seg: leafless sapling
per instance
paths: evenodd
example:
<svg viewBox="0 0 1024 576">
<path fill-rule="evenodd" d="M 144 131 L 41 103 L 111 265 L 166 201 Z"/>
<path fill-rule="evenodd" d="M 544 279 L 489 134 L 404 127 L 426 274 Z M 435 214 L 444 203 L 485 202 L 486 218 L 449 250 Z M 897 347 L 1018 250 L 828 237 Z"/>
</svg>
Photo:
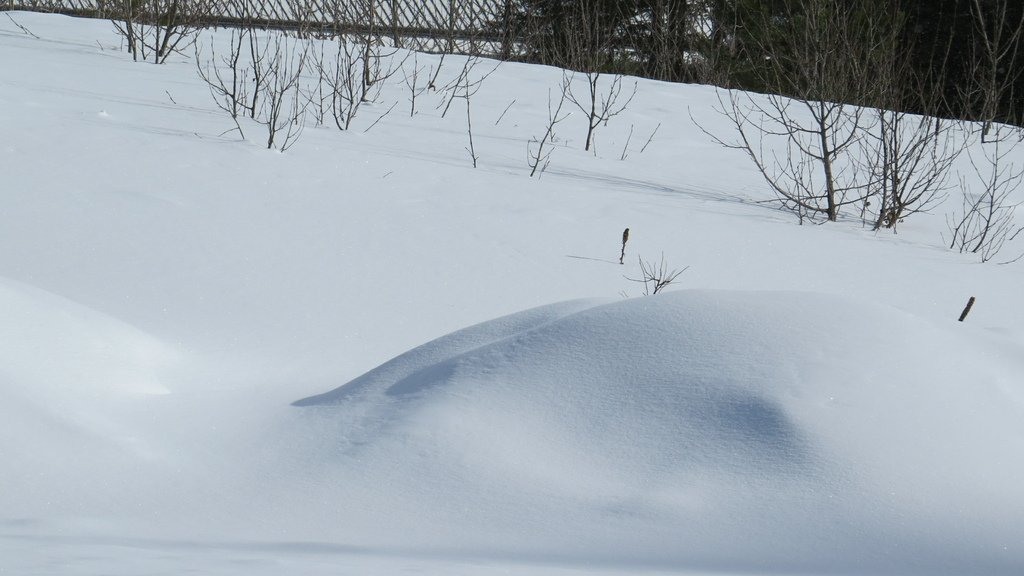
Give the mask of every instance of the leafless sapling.
<svg viewBox="0 0 1024 576">
<path fill-rule="evenodd" d="M 474 168 L 478 166 L 479 157 L 476 152 L 473 131 L 471 105 L 473 96 L 479 91 L 487 77 L 497 69 L 495 68 L 475 79 L 472 78 L 472 71 L 481 60 L 475 56 L 468 56 L 461 71 L 453 82 L 445 86 L 442 90 L 445 95 L 445 108 L 442 114 L 442 119 L 446 115 L 452 103 L 456 98 L 465 101 L 466 111 L 468 145 L 466 149 L 469 154 Z"/>
<path fill-rule="evenodd" d="M 635 96 L 637 89 L 637 82 L 633 83 L 632 89 L 623 101 L 622 82 L 624 77 L 618 74 L 612 75 L 611 79 L 607 86 L 602 88 L 602 79 L 605 75 L 597 71 L 587 71 L 580 74 L 584 79 L 586 84 L 586 92 L 584 96 L 577 95 L 572 88 L 572 80 L 577 75 L 564 72 L 570 87 L 567 98 L 586 116 L 588 126 L 586 135 L 585 150 L 589 151 L 593 144 L 594 132 L 601 124 L 606 125 L 610 119 L 624 112 Z"/>
<path fill-rule="evenodd" d="M 361 63 L 360 99 L 364 102 L 377 101 L 382 84 L 398 73 L 410 53 L 408 51 L 401 60 L 396 61 L 394 57 L 401 52 L 398 48 L 384 51 L 378 10 L 381 0 L 360 0 L 356 4 L 361 31 L 356 34 L 360 49 L 359 56 Z"/>
<path fill-rule="evenodd" d="M 657 294 L 665 288 L 670 285 L 684 272 L 689 268 L 689 266 L 679 269 L 669 269 L 665 262 L 664 255 L 662 254 L 660 261 L 656 263 L 642 260 L 642 257 L 638 256 L 639 265 L 641 274 L 639 278 L 632 278 L 626 277 L 627 280 L 643 284 L 644 288 L 644 295 L 652 295 Z"/>
<path fill-rule="evenodd" d="M 481 62 L 480 56 L 471 56 L 465 58 L 462 68 L 457 76 L 439 89 L 442 98 L 438 105 L 438 109 L 443 106 L 442 118 L 446 117 L 451 105 L 455 99 L 460 97 L 468 88 L 475 94 L 487 78 L 496 71 L 500 64 L 496 63 L 494 67 L 473 79 L 473 71 Z"/>
<path fill-rule="evenodd" d="M 209 17 L 211 6 L 209 0 L 117 0 L 112 21 L 115 30 L 125 41 L 126 48 L 135 61 L 152 59 L 152 63 L 164 63 L 171 54 L 187 49 L 196 39 L 203 23 Z"/>
<path fill-rule="evenodd" d="M 954 122 L 935 117 L 914 115 L 898 110 L 875 109 L 871 112 L 876 116 L 874 128 L 865 128 L 865 137 L 862 141 L 868 184 L 862 215 L 866 216 L 871 201 L 876 202 L 871 225 L 876 230 L 883 228 L 895 230 L 900 222 L 912 214 L 929 211 L 945 197 L 952 168 L 963 147 L 958 141 Z"/>
<path fill-rule="evenodd" d="M 1005 246 L 1024 234 L 1024 227 L 1016 222 L 1015 213 L 1019 203 L 1013 201 L 1013 195 L 1021 186 L 1024 181 L 1024 168 L 1014 163 L 1010 155 L 1018 142 L 995 140 L 982 145 L 980 151 L 968 150 L 975 178 L 961 177 L 961 186 L 964 192 L 961 209 L 946 218 L 951 236 L 950 247 L 962 253 L 975 253 L 984 263 L 993 260 Z M 973 192 L 972 181 L 980 184 L 981 192 Z M 1023 253 L 1004 262 L 1014 262 L 1024 257 Z"/>
<path fill-rule="evenodd" d="M 396 60 L 395 56 L 402 52 L 397 49 L 384 51 L 379 44 L 362 46 L 362 56 L 363 70 L 361 88 L 361 98 L 363 102 L 374 102 L 378 99 L 384 83 L 397 74 L 402 68 L 405 61 L 409 56 L 410 52 L 405 52 L 404 57 Z"/>
<path fill-rule="evenodd" d="M 432 67 L 429 75 L 430 79 L 427 85 L 428 90 L 432 91 L 436 91 L 438 86 L 438 80 L 442 69 L 443 69 L 445 60 L 448 54 L 447 52 L 442 52 L 439 59 L 436 67 Z"/>
<path fill-rule="evenodd" d="M 294 144 L 305 126 L 307 101 L 303 96 L 300 82 L 309 56 L 309 45 L 304 42 L 292 39 L 282 34 L 274 35 L 269 56 L 264 63 L 266 67 L 263 71 L 267 80 L 262 98 L 262 111 L 257 120 L 267 128 L 267 148 L 285 151 Z"/>
<path fill-rule="evenodd" d="M 778 32 L 770 40 L 756 46 L 757 53 L 763 55 L 763 64 L 755 69 L 760 82 L 776 93 L 762 96 L 730 89 L 719 95 L 720 110 L 733 124 L 738 138 L 730 141 L 711 134 L 719 144 L 745 152 L 774 193 L 780 205 L 796 214 L 800 222 L 809 219 L 837 220 L 843 206 L 863 203 L 867 190 L 866 178 L 856 156 L 866 120 L 864 108 L 851 104 L 869 78 L 862 62 L 875 47 L 870 19 L 862 18 L 846 4 L 827 0 L 786 0 L 781 4 L 790 10 L 790 16 L 781 21 L 767 20 L 761 25 Z"/>
<path fill-rule="evenodd" d="M 326 42 L 322 39 L 317 42 L 310 41 L 309 68 L 316 72 L 316 81 L 306 86 L 304 91 L 308 113 L 311 117 L 316 127 L 325 126 L 328 116 L 332 115 L 332 104 L 333 94 L 324 76 L 325 68 L 323 64 L 327 58 Z"/>
<path fill-rule="evenodd" d="M 973 26 L 973 51 L 969 60 L 973 66 L 968 70 L 968 82 L 961 85 L 961 98 L 974 108 L 968 112 L 981 120 L 979 145 L 968 149 L 973 174 L 961 177 L 964 194 L 961 209 L 947 218 L 951 236 L 950 247 L 960 251 L 978 254 L 983 262 L 991 261 L 1007 245 L 1022 235 L 1024 228 L 1016 223 L 1015 212 L 1019 203 L 1014 201 L 1014 195 L 1024 182 L 1024 168 L 1015 161 L 1015 154 L 1021 145 L 1024 132 L 1018 127 L 1003 123 L 1000 118 L 1021 123 L 1020 110 L 1006 110 L 1006 101 L 1013 101 L 1022 73 L 1019 48 L 1024 41 L 1024 12 L 1015 18 L 1010 18 L 1012 0 L 969 0 Z M 1016 261 L 1024 257 L 1022 253 L 1003 263 Z"/>
<path fill-rule="evenodd" d="M 210 58 L 203 59 L 201 46 L 196 46 L 195 58 L 198 74 L 207 86 L 217 106 L 230 116 L 241 138 L 246 139 L 240 120 L 247 110 L 249 69 L 242 60 L 246 35 L 253 33 L 251 29 L 231 29 L 229 54 L 218 58 L 212 37 L 210 44 Z"/>
<path fill-rule="evenodd" d="M 552 95 L 550 89 L 548 93 L 548 120 L 544 134 L 540 139 L 532 138 L 527 144 L 527 156 L 530 169 L 530 177 L 543 173 L 550 163 L 550 157 L 552 153 L 551 147 L 557 137 L 555 130 L 556 126 L 567 118 L 571 113 L 563 113 L 562 110 L 567 99 L 568 86 L 563 81 L 557 104 L 553 103 Z"/>
<path fill-rule="evenodd" d="M 269 57 L 270 47 L 270 42 L 268 37 L 257 33 L 250 27 L 247 35 L 248 55 L 251 76 L 250 87 L 250 99 L 247 105 L 249 118 L 256 119 L 259 109 L 261 96 L 266 90 L 268 79 L 266 72 L 268 68 L 266 63 Z"/>
<path fill-rule="evenodd" d="M 320 84 L 326 87 L 330 112 L 336 126 L 341 130 L 348 130 L 363 101 L 360 79 L 360 47 L 343 36 L 334 40 L 335 45 L 334 54 L 329 54 L 322 50 L 314 57 L 314 65 L 317 71 Z"/>
<path fill-rule="evenodd" d="M 467 151 L 469 152 L 473 167 L 477 169 L 478 161 L 478 157 L 476 153 L 473 137 L 471 106 L 472 95 L 476 92 L 476 88 L 472 89 L 467 77 L 463 89 L 463 96 L 466 106 L 467 129 L 468 139 L 468 146 Z"/>
<path fill-rule="evenodd" d="M 904 55 L 909 49 L 904 31 L 905 17 L 896 6 L 884 3 L 873 6 L 878 18 L 873 20 L 875 28 L 865 35 L 873 40 L 875 49 L 866 54 L 865 68 L 855 74 L 872 80 L 863 84 L 861 97 L 870 109 L 862 126 L 864 135 L 858 142 L 868 184 L 861 210 L 862 221 L 876 229 L 887 228 L 893 230 L 911 214 L 928 211 L 944 198 L 954 163 L 964 149 L 965 141 L 957 129 L 960 124 L 940 117 L 945 106 L 943 91 L 931 89 L 945 68 L 940 62 L 922 70 Z"/>
<path fill-rule="evenodd" d="M 427 86 L 420 86 L 420 74 L 423 70 L 418 63 L 418 55 L 413 52 L 412 72 L 407 71 L 403 65 L 402 69 L 404 78 L 404 82 L 409 91 L 409 99 L 410 106 L 409 113 L 410 117 L 414 117 L 417 113 L 416 106 L 417 98 L 427 90 Z"/>
</svg>

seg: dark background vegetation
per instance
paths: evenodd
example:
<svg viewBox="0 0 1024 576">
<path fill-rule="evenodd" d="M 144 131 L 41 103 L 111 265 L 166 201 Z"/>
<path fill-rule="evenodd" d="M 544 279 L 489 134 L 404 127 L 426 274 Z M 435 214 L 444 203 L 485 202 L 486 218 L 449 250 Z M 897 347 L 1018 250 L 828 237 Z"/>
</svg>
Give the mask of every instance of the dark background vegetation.
<svg viewBox="0 0 1024 576">
<path fill-rule="evenodd" d="M 834 39 L 834 48 L 862 62 L 861 77 L 851 77 L 853 102 L 873 105 L 880 77 L 873 74 L 883 61 L 900 63 L 900 77 L 885 79 L 905 86 L 899 106 L 903 109 L 941 114 L 948 117 L 1021 123 L 1024 112 L 1024 43 L 1021 38 L 1024 2 L 1016 0 L 514 0 L 506 20 L 495 24 L 506 34 L 523 42 L 517 58 L 574 69 L 635 74 L 667 81 L 708 83 L 762 92 L 787 93 L 794 89 L 767 61 L 807 65 L 806 58 L 799 56 L 815 26 L 823 25 L 813 13 L 824 10 L 844 12 L 845 31 L 820 30 Z M 986 89 L 1000 88 L 994 102 L 986 102 Z"/>
<path fill-rule="evenodd" d="M 553 65 L 580 71 L 632 74 L 672 82 L 696 82 L 767 93 L 791 94 L 807 87 L 794 86 L 784 66 L 807 66 L 809 52 L 820 53 L 823 66 L 837 59 L 821 42 L 828 39 L 833 49 L 853 62 L 844 73 L 849 89 L 841 95 L 851 103 L 886 106 L 951 118 L 1024 124 L 1024 0 L 276 0 L 0 0 L 0 9 L 40 10 L 142 21 L 187 21 L 191 26 L 263 24 L 270 27 L 363 32 L 405 41 L 407 47 L 436 51 L 463 52 Z M 891 87 L 879 90 L 882 81 L 903 86 L 904 93 L 894 100 Z M 884 103 L 878 101 L 878 92 L 886 92 Z M 884 79 L 872 73 L 883 68 Z M 435 43 L 416 43 L 430 37 Z"/>
</svg>

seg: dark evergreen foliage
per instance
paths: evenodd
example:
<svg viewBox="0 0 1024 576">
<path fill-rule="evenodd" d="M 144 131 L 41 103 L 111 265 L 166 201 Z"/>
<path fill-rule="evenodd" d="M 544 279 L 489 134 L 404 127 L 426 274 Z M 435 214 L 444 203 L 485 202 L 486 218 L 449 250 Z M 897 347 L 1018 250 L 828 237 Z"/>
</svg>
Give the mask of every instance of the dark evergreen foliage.
<svg viewBox="0 0 1024 576">
<path fill-rule="evenodd" d="M 712 83 L 757 91 L 786 93 L 794 90 L 777 64 L 771 75 L 765 73 L 765 58 L 785 59 L 786 51 L 802 51 L 801 37 L 793 32 L 805 24 L 806 11 L 817 4 L 807 0 L 511 0 L 503 27 L 510 36 L 521 39 L 524 59 L 579 70 L 630 73 L 664 80 Z M 1024 120 L 1024 38 L 1012 34 L 1024 21 L 1024 0 L 843 0 L 821 0 L 831 9 L 842 7 L 869 44 L 885 39 L 876 50 L 889 50 L 888 54 L 871 54 L 862 48 L 847 51 L 867 60 L 858 64 L 870 69 L 886 58 L 899 62 L 903 94 L 893 101 L 890 89 L 884 102 L 879 102 L 876 87 L 865 85 L 850 95 L 851 101 L 864 104 L 894 105 L 909 111 L 938 105 L 941 109 L 919 110 L 954 117 L 1003 121 L 1019 124 Z M 986 74 L 984 25 L 989 35 L 1002 31 L 1002 41 L 1012 40 L 993 74 Z M 989 83 L 1004 86 L 994 110 L 986 110 L 986 87 L 979 85 L 982 75 Z"/>
</svg>

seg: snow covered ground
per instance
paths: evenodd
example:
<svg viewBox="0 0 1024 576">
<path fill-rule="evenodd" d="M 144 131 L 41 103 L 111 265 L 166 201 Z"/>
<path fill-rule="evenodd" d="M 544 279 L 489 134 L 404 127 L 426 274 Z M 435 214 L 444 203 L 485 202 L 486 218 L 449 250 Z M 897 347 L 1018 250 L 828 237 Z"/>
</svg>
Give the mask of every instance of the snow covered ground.
<svg viewBox="0 0 1024 576">
<path fill-rule="evenodd" d="M 310 126 L 285 154 L 239 139 L 185 56 L 160 66 L 130 62 L 108 22 L 15 12 L 14 18 L 38 39 L 0 17 L 0 573 L 21 574 L 841 574 L 1020 574 L 1024 565 L 1024 264 L 988 265 L 944 248 L 945 214 L 960 205 L 956 192 L 931 214 L 910 217 L 897 235 L 871 232 L 853 221 L 806 227 L 764 202 L 771 194 L 741 154 L 714 146 L 689 118 L 723 131 L 713 88 L 641 81 L 628 111 L 597 131 L 597 154 L 582 151 L 587 122 L 577 114 L 561 124 L 550 167 L 541 180 L 528 178 L 527 141 L 545 131 L 548 92 L 562 79 L 558 69 L 501 64 L 471 100 L 477 169 L 468 157 L 465 108 L 441 117 L 440 94 L 424 93 L 410 118 L 407 86 L 394 77 L 348 132 Z M 687 269 L 664 294 L 642 297 L 637 256 Z M 966 323 L 955 319 L 972 294 L 978 301 Z M 630 227 L 625 266 L 618 263 L 622 229 Z M 462 66 L 448 58 L 441 77 L 457 75 Z M 419 66 L 437 66 L 438 57 L 419 55 Z M 365 132 L 395 102 L 395 110 Z"/>
</svg>

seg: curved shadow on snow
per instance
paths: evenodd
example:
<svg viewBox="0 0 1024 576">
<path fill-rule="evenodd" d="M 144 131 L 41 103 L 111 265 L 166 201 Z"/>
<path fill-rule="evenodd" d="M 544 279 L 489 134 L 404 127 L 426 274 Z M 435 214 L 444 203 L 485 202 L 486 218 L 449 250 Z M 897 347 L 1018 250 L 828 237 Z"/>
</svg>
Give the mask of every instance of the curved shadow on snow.
<svg viewBox="0 0 1024 576">
<path fill-rule="evenodd" d="M 649 180 L 610 174 L 603 174 L 562 167 L 550 167 L 545 174 L 570 178 L 576 180 L 592 182 L 609 189 L 628 190 L 668 197 L 686 197 L 703 202 L 721 203 L 747 206 L 778 212 L 779 208 L 772 198 L 758 199 L 732 191 L 716 190 L 708 186 L 701 187 L 681 185 L 677 183 L 667 184 Z"/>
<path fill-rule="evenodd" d="M 524 332 L 588 309 L 598 304 L 610 301 L 605 299 L 582 299 L 547 305 L 468 327 L 426 343 L 398 356 L 345 384 L 327 392 L 293 401 L 292 405 L 298 407 L 328 406 L 340 404 L 376 389 L 387 391 L 403 381 L 409 380 L 388 395 L 394 396 L 406 394 L 414 388 L 423 387 L 414 383 L 420 378 L 442 374 L 445 379 L 452 376 L 441 371 L 431 372 L 434 367 Z"/>
<path fill-rule="evenodd" d="M 385 395 L 393 397 L 402 397 L 417 394 L 450 381 L 457 371 L 457 361 L 453 359 L 430 366 L 398 381 L 387 389 Z"/>
<path fill-rule="evenodd" d="M 712 451 L 706 455 L 714 457 L 726 468 L 747 468 L 755 462 L 783 477 L 795 477 L 807 474 L 817 468 L 819 462 L 815 448 L 800 428 L 777 402 L 746 393 L 723 392 L 722 396 L 696 406 L 690 417 L 696 420 L 698 431 L 696 436 L 709 443 L 701 449 Z"/>
<path fill-rule="evenodd" d="M 792 443 L 797 435 L 797 430 L 783 410 L 775 403 L 749 395 L 738 395 L 723 402 L 711 405 L 708 409 L 707 418 L 718 426 L 722 430 L 755 442 L 775 446 Z"/>
</svg>

